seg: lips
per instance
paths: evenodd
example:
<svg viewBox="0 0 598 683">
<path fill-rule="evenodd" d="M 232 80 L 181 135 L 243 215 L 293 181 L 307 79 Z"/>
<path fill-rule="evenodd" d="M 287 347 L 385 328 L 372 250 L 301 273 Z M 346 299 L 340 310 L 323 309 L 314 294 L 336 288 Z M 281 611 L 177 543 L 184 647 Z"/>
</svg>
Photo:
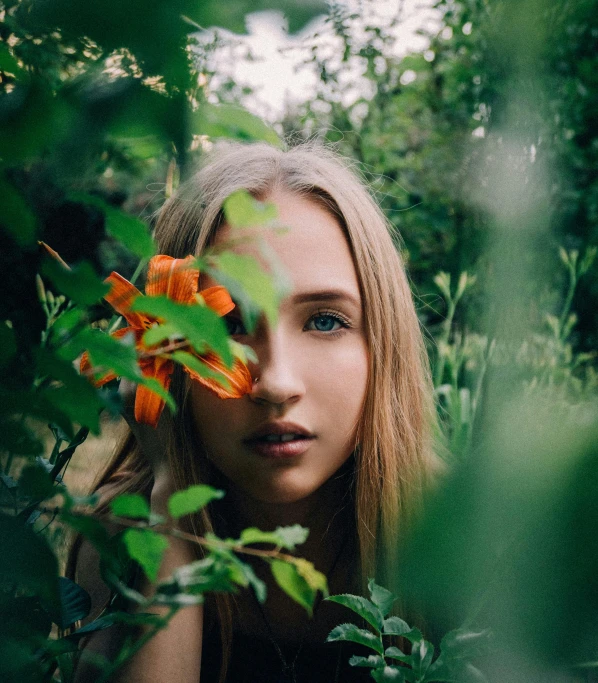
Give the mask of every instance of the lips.
<svg viewBox="0 0 598 683">
<path fill-rule="evenodd" d="M 290 422 L 269 422 L 256 429 L 250 437 L 244 441 L 254 453 L 267 458 L 285 459 L 297 457 L 307 450 L 316 436 L 308 430 L 300 425 Z M 271 437 L 277 436 L 279 437 L 293 435 L 291 440 L 275 440 Z"/>
<path fill-rule="evenodd" d="M 264 438 L 270 435 L 276 435 L 280 436 L 285 435 L 292 434 L 300 438 L 310 439 L 315 437 L 315 435 L 302 426 L 291 422 L 268 422 L 257 428 L 245 441 L 247 444 Z"/>
</svg>

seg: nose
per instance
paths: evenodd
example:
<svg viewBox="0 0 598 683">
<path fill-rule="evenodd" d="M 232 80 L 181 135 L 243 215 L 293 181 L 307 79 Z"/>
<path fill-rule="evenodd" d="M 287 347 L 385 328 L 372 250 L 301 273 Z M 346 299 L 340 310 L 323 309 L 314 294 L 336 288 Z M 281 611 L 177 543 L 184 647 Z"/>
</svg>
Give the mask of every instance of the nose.
<svg viewBox="0 0 598 683">
<path fill-rule="evenodd" d="M 258 358 L 258 363 L 250 363 L 250 370 L 254 380 L 252 390 L 249 396 L 251 400 L 257 403 L 265 403 L 281 405 L 297 402 L 305 393 L 305 386 L 301 370 L 301 361 L 300 354 L 295 351 L 291 340 L 280 324 L 275 330 L 268 325 L 264 323 L 257 331 L 252 346 Z"/>
</svg>

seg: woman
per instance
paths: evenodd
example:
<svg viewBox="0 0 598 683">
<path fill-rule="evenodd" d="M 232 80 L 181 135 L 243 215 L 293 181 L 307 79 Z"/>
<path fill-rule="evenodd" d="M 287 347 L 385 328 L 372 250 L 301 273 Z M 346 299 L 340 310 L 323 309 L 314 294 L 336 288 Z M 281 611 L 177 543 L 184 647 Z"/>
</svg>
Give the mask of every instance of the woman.
<svg viewBox="0 0 598 683">
<path fill-rule="evenodd" d="M 200 171 L 167 202 L 160 214 L 155 235 L 161 252 L 179 258 L 225 242 L 233 229 L 224 222 L 223 201 L 239 188 L 277 206 L 279 222 L 289 229 L 265 237 L 290 278 L 291 290 L 282 302 L 275 328 L 262 319 L 252 336 L 247 334 L 235 309 L 226 318 L 234 338 L 253 347 L 258 360 L 249 366 L 253 380 L 251 392 L 239 399 L 222 400 L 200 384 L 176 375 L 172 391 L 181 410 L 175 419 L 165 413 L 157 431 L 135 426 L 98 484 L 106 501 L 122 492 L 145 492 L 156 511 L 163 510 L 170 492 L 202 481 L 226 490 L 226 496 L 191 524 L 197 534 L 214 527 L 219 534 L 233 535 L 249 525 L 266 529 L 298 522 L 311 530 L 299 553 L 327 575 L 331 593 L 362 592 L 368 577 L 396 589 L 395 560 L 400 537 L 418 509 L 433 467 L 430 436 L 434 412 L 424 347 L 405 272 L 384 217 L 364 186 L 343 160 L 317 145 L 304 145 L 284 151 L 262 144 L 218 146 Z M 268 599 L 262 609 L 247 590 L 236 597 L 216 596 L 204 606 L 184 608 L 133 660 L 119 680 L 150 681 L 299 681 L 368 680 L 367 671 L 347 667 L 352 650 L 324 644 L 328 631 L 348 618 L 343 607 L 321 602 L 312 620 L 275 586 L 267 571 L 260 574 L 268 585 Z M 89 589 L 97 606 L 104 601 L 93 552 L 84 544 L 79 556 L 77 580 Z M 172 542 L 159 574 L 164 579 L 175 567 L 196 559 L 194 548 Z M 91 637 L 85 648 L 109 655 L 119 642 L 118 632 L 110 628 Z M 90 680 L 90 669 L 82 662 L 77 681 Z M 253 253 L 246 243 L 234 248 L 240 253 Z M 200 289 L 214 284 L 202 275 Z"/>
</svg>

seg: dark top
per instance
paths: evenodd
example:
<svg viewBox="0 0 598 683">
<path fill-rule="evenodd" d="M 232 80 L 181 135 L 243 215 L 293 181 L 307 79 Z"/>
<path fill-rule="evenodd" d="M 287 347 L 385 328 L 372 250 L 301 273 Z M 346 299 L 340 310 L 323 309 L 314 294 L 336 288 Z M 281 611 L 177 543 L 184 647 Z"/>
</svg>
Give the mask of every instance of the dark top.
<svg viewBox="0 0 598 683">
<path fill-rule="evenodd" d="M 232 650 L 225 683 L 371 683 L 370 669 L 351 667 L 348 662 L 352 655 L 367 656 L 373 652 L 353 643 L 304 643 L 298 653 L 298 646 L 281 641 L 276 643 L 236 632 L 233 637 Z M 221 649 L 218 634 L 212 631 L 204 635 L 202 650 L 201 683 L 218 683 L 221 660 Z M 281 654 L 290 669 L 285 672 Z M 275 647 L 280 648 L 280 654 Z"/>
</svg>

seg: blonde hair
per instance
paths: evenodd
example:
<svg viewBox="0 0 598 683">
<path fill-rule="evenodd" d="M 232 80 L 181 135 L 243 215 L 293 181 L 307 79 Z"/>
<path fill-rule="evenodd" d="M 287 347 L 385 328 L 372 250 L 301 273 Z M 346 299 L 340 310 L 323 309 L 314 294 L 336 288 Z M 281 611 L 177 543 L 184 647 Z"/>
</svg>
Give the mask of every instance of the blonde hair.
<svg viewBox="0 0 598 683">
<path fill-rule="evenodd" d="M 426 352 L 403 261 L 391 237 L 392 228 L 363 183 L 347 162 L 319 144 L 304 144 L 284 151 L 263 143 L 249 144 L 221 143 L 206 158 L 201 169 L 166 202 L 161 211 L 154 231 L 160 252 L 181 258 L 191 253 L 199 255 L 210 243 L 223 220 L 222 204 L 230 194 L 242 188 L 261 200 L 280 189 L 319 203 L 338 219 L 351 249 L 363 299 L 365 331 L 370 357 L 369 379 L 363 411 L 359 424 L 355 464 L 354 504 L 357 539 L 362 580 L 372 577 L 390 588 L 396 588 L 396 550 L 403 534 L 419 511 L 434 465 L 431 437 L 435 416 Z M 169 457 L 176 485 L 182 488 L 206 479 L 197 455 L 197 444 L 191 443 L 193 425 L 186 399 L 188 387 L 180 372 L 172 383 L 176 401 L 182 408 L 179 417 L 171 421 Z M 151 473 L 131 435 L 98 481 L 97 489 L 124 467 L 134 473 L 115 493 L 134 490 L 151 491 Z M 218 610 L 225 652 L 232 632 L 231 611 L 219 606 Z M 197 534 L 212 527 L 207 513 L 190 523 Z"/>
</svg>

